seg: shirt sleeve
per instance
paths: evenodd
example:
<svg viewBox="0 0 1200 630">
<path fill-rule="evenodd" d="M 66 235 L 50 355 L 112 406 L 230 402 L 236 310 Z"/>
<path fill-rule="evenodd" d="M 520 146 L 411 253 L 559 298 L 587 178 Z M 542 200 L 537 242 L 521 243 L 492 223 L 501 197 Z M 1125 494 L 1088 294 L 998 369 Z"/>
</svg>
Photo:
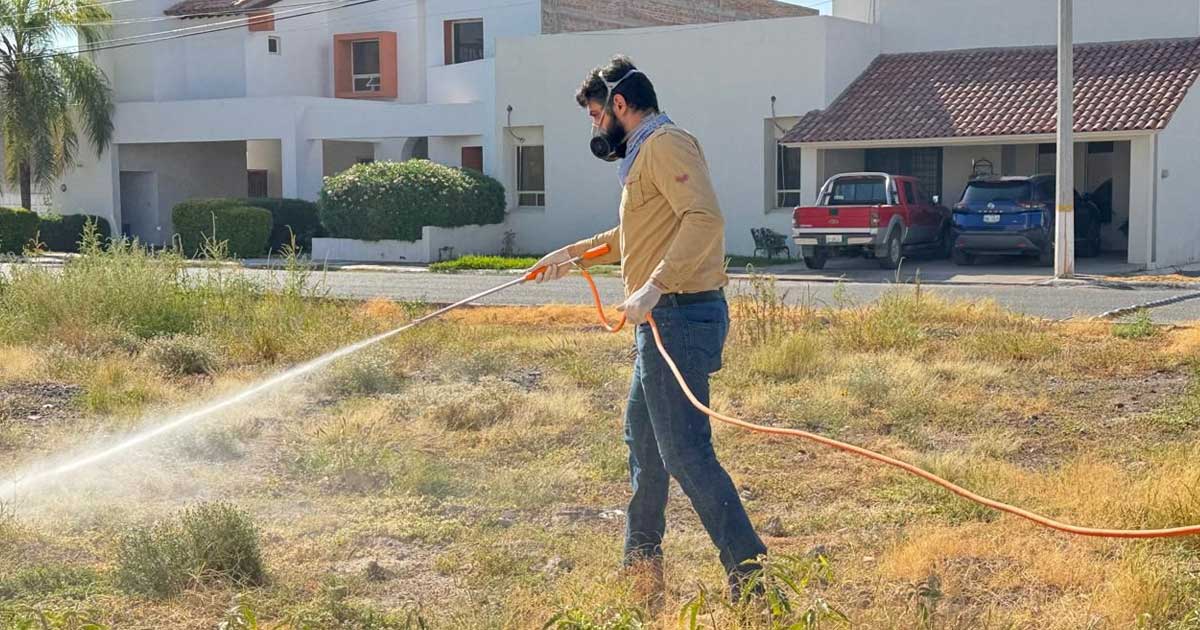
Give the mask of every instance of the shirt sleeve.
<svg viewBox="0 0 1200 630">
<path fill-rule="evenodd" d="M 693 276 L 715 247 L 720 247 L 723 242 L 724 224 L 705 160 L 698 145 L 689 137 L 674 133 L 665 133 L 643 148 L 643 157 L 648 157 L 647 171 L 653 185 L 665 197 L 674 213 L 680 220 L 680 226 L 663 259 L 651 274 L 650 280 L 666 292 L 675 292 L 689 278 Z M 645 155 L 648 148 L 651 155 Z"/>
<path fill-rule="evenodd" d="M 605 244 L 611 246 L 608 254 L 579 263 L 585 268 L 593 265 L 618 263 L 621 259 L 619 231 L 619 227 L 615 227 L 610 230 L 598 234 L 586 239 L 581 240 L 569 246 L 568 251 L 572 257 L 577 257 L 595 247 Z"/>
</svg>

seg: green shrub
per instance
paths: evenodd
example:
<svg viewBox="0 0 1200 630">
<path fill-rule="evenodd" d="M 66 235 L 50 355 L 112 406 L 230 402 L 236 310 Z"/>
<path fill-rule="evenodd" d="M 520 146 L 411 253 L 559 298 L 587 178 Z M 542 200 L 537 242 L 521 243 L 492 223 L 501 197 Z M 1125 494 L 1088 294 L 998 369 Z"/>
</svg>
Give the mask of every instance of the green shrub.
<svg viewBox="0 0 1200 630">
<path fill-rule="evenodd" d="M 207 503 L 190 507 L 177 516 L 148 527 L 133 528 L 119 539 L 116 577 L 121 587 L 130 592 L 157 597 L 169 597 L 196 583 L 227 580 L 241 586 L 261 585 L 265 578 L 259 542 L 259 533 L 247 514 L 230 505 L 222 503 Z"/>
<path fill-rule="evenodd" d="M 106 242 L 111 236 L 111 228 L 108 221 L 102 217 L 80 214 L 69 215 L 47 214 L 40 217 L 38 237 L 48 250 L 58 252 L 78 252 L 83 235 L 85 225 L 90 221 L 95 224 L 99 237 Z"/>
<path fill-rule="evenodd" d="M 452 260 L 436 262 L 429 266 L 429 271 L 440 272 L 447 272 L 469 270 L 522 270 L 530 268 L 537 262 L 539 258 L 527 257 L 516 257 L 469 255 Z"/>
<path fill-rule="evenodd" d="M 218 369 L 220 359 L 212 341 L 200 336 L 181 334 L 153 338 L 145 347 L 145 353 L 150 360 L 166 372 L 173 375 L 188 375 L 211 374 Z"/>
<path fill-rule="evenodd" d="M 39 226 L 39 218 L 37 214 L 31 211 L 20 208 L 14 208 L 0 207 L 0 254 L 20 254 L 37 234 Z"/>
<path fill-rule="evenodd" d="M 196 199 L 180 203 L 173 208 L 172 215 L 175 231 L 186 254 L 191 256 L 200 252 L 208 241 L 227 242 L 229 255 L 236 257 L 249 257 L 260 256 L 266 253 L 272 228 L 272 217 L 269 211 L 246 205 L 235 205 L 236 201 L 225 199 Z"/>
<path fill-rule="evenodd" d="M 424 160 L 411 160 L 403 162 L 380 162 L 356 165 L 340 174 L 326 178 L 320 197 L 319 210 L 322 223 L 331 236 L 367 240 L 420 240 L 423 226 L 453 227 L 466 225 L 499 223 L 503 220 L 505 204 L 504 189 L 498 181 L 471 170 L 452 168 Z"/>
<path fill-rule="evenodd" d="M 323 234 L 316 204 L 309 201 L 296 199 L 250 198 L 242 200 L 244 205 L 261 208 L 269 211 L 272 215 L 273 225 L 269 240 L 270 251 L 280 251 L 291 242 L 293 232 L 297 243 L 306 252 L 311 252 L 313 238 Z"/>
</svg>

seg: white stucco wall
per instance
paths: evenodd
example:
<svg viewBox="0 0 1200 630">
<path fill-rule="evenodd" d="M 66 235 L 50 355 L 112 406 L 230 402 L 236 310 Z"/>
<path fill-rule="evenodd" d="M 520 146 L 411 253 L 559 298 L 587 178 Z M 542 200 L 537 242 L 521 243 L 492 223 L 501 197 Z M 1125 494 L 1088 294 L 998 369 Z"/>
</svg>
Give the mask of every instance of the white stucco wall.
<svg viewBox="0 0 1200 630">
<path fill-rule="evenodd" d="M 853 19 L 870 19 L 870 6 L 874 4 L 876 22 L 881 26 L 883 51 L 894 52 L 1053 44 L 1057 31 L 1057 0 L 1008 0 L 990 4 L 960 0 L 835 0 L 833 14 Z M 1078 42 L 1114 41 L 1151 38 L 1194 37 L 1200 34 L 1200 4 L 1194 0 L 1155 0 L 1149 4 L 1125 0 L 1088 0 L 1074 2 L 1075 37 Z"/>
<path fill-rule="evenodd" d="M 121 171 L 151 172 L 156 174 L 158 195 L 160 238 L 152 244 L 167 244 L 172 233 L 171 210 L 176 204 L 189 198 L 222 196 L 233 197 L 245 197 L 247 190 L 246 146 L 244 142 L 211 142 L 209 143 L 145 144 L 120 145 L 118 151 Z"/>
<path fill-rule="evenodd" d="M 484 145 L 484 139 L 480 136 L 450 136 L 429 138 L 429 159 L 435 162 L 449 166 L 462 167 L 461 156 L 462 147 L 473 146 L 483 146 L 485 163 L 489 157 L 490 147 Z"/>
<path fill-rule="evenodd" d="M 1182 102 L 1166 129 L 1159 133 L 1157 195 L 1154 262 L 1159 266 L 1184 264 L 1200 260 L 1200 213 L 1197 202 L 1198 194 L 1196 173 L 1200 172 L 1200 152 L 1196 151 L 1200 143 L 1200 92 L 1194 87 Z"/>
<path fill-rule="evenodd" d="M 375 159 L 375 147 L 374 143 L 358 142 L 324 141 L 323 146 L 324 155 L 323 160 L 323 175 L 327 177 L 337 174 L 357 164 L 360 159 Z"/>
<path fill-rule="evenodd" d="M 781 232 L 790 232 L 791 212 L 764 210 L 766 161 L 764 124 L 771 115 L 770 96 L 777 96 L 776 114 L 785 118 L 826 106 L 836 95 L 826 89 L 841 82 L 828 79 L 830 51 L 842 48 L 847 37 L 869 47 L 877 34 L 872 26 L 829 18 L 809 17 L 712 25 L 704 28 L 673 27 L 556 35 L 500 41 L 497 51 L 496 125 L 506 149 L 499 154 L 505 187 L 515 186 L 514 143 L 505 136 L 505 105 L 513 105 L 513 127 L 543 127 L 546 150 L 547 207 L 543 210 L 523 209 L 509 214 L 520 251 L 545 251 L 615 225 L 620 191 L 615 166 L 595 159 L 589 151 L 590 121 L 572 97 L 585 73 L 617 52 L 628 53 L 656 84 L 660 103 L 679 125 L 696 134 L 704 147 L 727 224 L 727 250 L 735 253 L 752 252 L 751 227 L 766 226 Z M 847 77 L 863 70 L 846 65 L 837 71 Z M 870 54 L 858 56 L 864 66 Z"/>
<path fill-rule="evenodd" d="M 282 155 L 281 142 L 277 140 L 252 140 L 246 142 L 247 152 L 247 170 L 265 170 L 268 174 L 268 197 L 282 197 Z"/>
</svg>

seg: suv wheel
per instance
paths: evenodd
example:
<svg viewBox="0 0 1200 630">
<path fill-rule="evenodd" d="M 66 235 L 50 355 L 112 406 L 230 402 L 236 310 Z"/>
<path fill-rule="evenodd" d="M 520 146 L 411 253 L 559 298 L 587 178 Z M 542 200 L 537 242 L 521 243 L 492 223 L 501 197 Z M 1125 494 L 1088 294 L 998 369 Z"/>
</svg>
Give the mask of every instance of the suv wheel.
<svg viewBox="0 0 1200 630">
<path fill-rule="evenodd" d="M 969 253 L 961 249 L 952 249 L 951 256 L 953 263 L 960 266 L 972 266 L 975 262 L 975 255 Z"/>
<path fill-rule="evenodd" d="M 879 259 L 881 267 L 887 269 L 895 269 L 899 267 L 903 258 L 903 249 L 899 229 L 893 230 L 886 243 L 885 256 Z"/>
<path fill-rule="evenodd" d="M 815 247 L 811 255 L 805 255 L 803 258 L 806 265 L 809 269 L 820 270 L 824 268 L 828 259 L 828 253 L 823 247 Z"/>
<path fill-rule="evenodd" d="M 1039 251 L 1037 255 L 1037 264 L 1041 266 L 1053 266 L 1055 262 L 1054 250 L 1053 246 L 1047 246 Z"/>
</svg>

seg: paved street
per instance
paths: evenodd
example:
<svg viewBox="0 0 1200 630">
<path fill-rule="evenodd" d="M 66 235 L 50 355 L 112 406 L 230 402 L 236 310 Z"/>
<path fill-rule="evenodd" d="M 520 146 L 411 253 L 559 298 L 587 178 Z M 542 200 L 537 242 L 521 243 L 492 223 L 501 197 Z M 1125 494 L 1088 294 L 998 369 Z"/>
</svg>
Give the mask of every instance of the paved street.
<svg viewBox="0 0 1200 630">
<path fill-rule="evenodd" d="M 1185 289 L 1118 289 L 1089 286 L 1054 287 L 1031 285 L 940 284 L 923 286 L 923 290 L 954 300 L 992 299 L 1003 306 L 1022 313 L 1054 319 L 1095 316 L 1108 311 L 1193 293 Z M 485 274 L 435 274 L 419 272 L 375 271 L 341 271 L 324 274 L 324 281 L 331 296 L 351 298 L 383 297 L 399 300 L 419 300 L 441 303 L 452 302 L 512 279 L 511 275 Z M 872 301 L 897 285 L 878 282 L 829 282 L 781 281 L 777 285 L 791 303 L 833 304 L 837 291 L 846 299 L 859 304 Z M 482 301 L 489 304 L 586 304 L 591 300 L 583 279 L 574 277 L 541 285 L 532 284 L 515 287 Z M 1166 323 L 1200 321 L 1200 298 L 1153 310 L 1154 320 Z M 599 277 L 596 282 L 607 303 L 615 303 L 622 293 L 619 278 Z M 280 272 L 248 270 L 250 276 L 262 282 L 279 281 L 272 276 Z M 745 290 L 744 280 L 734 280 L 731 291 Z"/>
</svg>

